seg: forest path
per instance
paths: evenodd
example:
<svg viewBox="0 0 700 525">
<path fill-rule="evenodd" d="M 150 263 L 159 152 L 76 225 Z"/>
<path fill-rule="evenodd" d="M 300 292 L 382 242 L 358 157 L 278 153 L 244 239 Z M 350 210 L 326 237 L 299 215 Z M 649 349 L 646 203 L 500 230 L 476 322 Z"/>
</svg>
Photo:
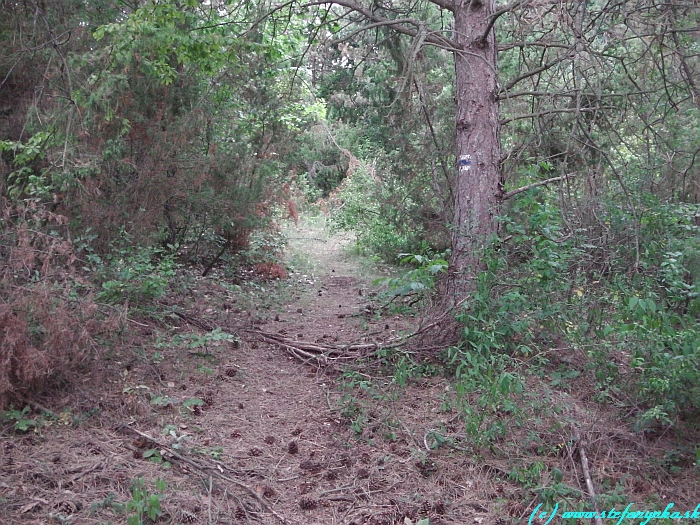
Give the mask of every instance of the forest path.
<svg viewBox="0 0 700 525">
<path fill-rule="evenodd" d="M 409 492 L 398 498 L 407 476 L 423 481 L 414 464 L 414 452 L 420 447 L 395 420 L 387 427 L 390 413 L 373 405 L 380 403 L 397 404 L 397 395 L 381 391 L 382 385 L 391 389 L 391 379 L 387 378 L 370 387 L 369 376 L 364 377 L 336 364 L 322 365 L 315 361 L 301 362 L 281 345 L 262 341 L 255 333 L 247 332 L 237 362 L 246 381 L 242 391 L 232 388 L 219 396 L 224 409 L 212 428 L 229 428 L 231 410 L 238 416 L 234 436 L 241 436 L 228 446 L 236 456 L 247 456 L 245 468 L 271 473 L 266 479 L 285 480 L 268 484 L 276 495 L 275 508 L 292 523 L 310 525 L 403 523 L 406 517 L 418 519 L 422 502 L 412 504 Z M 374 313 L 372 280 L 389 274 L 350 252 L 351 237 L 339 234 L 330 235 L 323 221 L 306 219 L 297 228 L 289 227 L 286 257 L 291 271 L 288 280 L 267 283 L 271 293 L 261 293 L 254 313 L 249 311 L 249 317 L 259 331 L 288 339 L 330 345 L 383 341 L 410 327 L 402 316 L 380 317 Z M 400 442 L 413 448 L 398 447 Z M 432 508 L 428 502 L 424 514 Z M 266 452 L 257 457 L 258 449 Z"/>
<path fill-rule="evenodd" d="M 426 447 L 433 443 L 432 430 L 446 436 L 459 431 L 461 424 L 445 406 L 447 383 L 440 379 L 419 376 L 399 386 L 395 375 L 383 375 L 376 365 L 362 367 L 360 363 L 341 364 L 299 359 L 284 346 L 261 338 L 254 331 L 241 332 L 243 340 L 234 360 L 237 373 L 215 393 L 216 402 L 208 409 L 207 439 L 222 444 L 227 456 L 236 457 L 238 468 L 265 476 L 257 483 L 258 490 L 289 523 L 308 525 L 383 525 L 404 524 L 430 518 L 430 525 L 464 524 L 488 512 L 483 495 L 477 495 L 476 480 L 483 477 L 480 466 L 462 458 L 458 460 Z M 264 284 L 246 315 L 256 330 L 292 341 L 304 341 L 324 345 L 381 342 L 413 328 L 411 318 L 392 314 L 379 315 L 373 302 L 372 281 L 385 275 L 389 272 L 350 252 L 351 238 L 346 235 L 329 235 L 322 220 L 307 221 L 288 229 L 287 261 L 292 271 L 286 280 Z M 279 522 L 273 516 L 265 515 L 264 524 Z"/>
<path fill-rule="evenodd" d="M 399 330 L 405 322 L 401 316 L 380 320 L 378 316 L 371 315 L 377 305 L 373 304 L 372 296 L 376 295 L 372 282 L 379 278 L 389 276 L 391 271 L 373 264 L 367 259 L 351 253 L 352 238 L 346 234 L 330 235 L 322 217 L 302 222 L 298 228 L 289 228 L 288 236 L 287 258 L 293 271 L 287 283 L 283 283 L 282 287 L 291 285 L 292 292 L 291 301 L 286 304 L 284 315 L 279 321 L 289 323 L 287 332 L 292 332 L 305 340 L 326 339 L 336 342 L 351 343 L 367 338 L 367 332 L 371 331 L 383 339 Z M 380 334 L 376 334 L 378 326 Z"/>
<path fill-rule="evenodd" d="M 234 283 L 236 276 L 219 267 L 203 278 L 199 266 L 182 270 L 157 306 L 148 303 L 120 309 L 115 329 L 95 349 L 95 357 L 72 381 L 0 419 L 0 524 L 153 525 L 146 515 L 159 516 L 154 525 L 252 525 L 488 525 L 527 522 L 537 502 L 531 495 L 544 465 L 579 472 L 571 454 L 561 453 L 569 434 L 562 430 L 562 414 L 574 411 L 580 428 L 588 428 L 603 449 L 590 448 L 591 463 L 599 467 L 611 457 L 620 463 L 618 471 L 637 475 L 633 486 L 638 496 L 630 501 L 650 501 L 670 480 L 644 472 L 645 439 L 623 429 L 620 413 L 597 411 L 592 388 L 558 393 L 530 379 L 519 410 L 530 407 L 536 415 L 528 420 L 499 411 L 496 417 L 514 427 L 507 438 L 494 437 L 489 447 L 477 447 L 466 432 L 484 398 L 475 392 L 460 392 L 432 360 L 423 361 L 409 348 L 377 350 L 365 359 L 336 362 L 293 352 L 300 341 L 325 349 L 351 343 L 380 343 L 415 328 L 415 318 L 383 311 L 370 283 L 387 272 L 350 252 L 348 236 L 329 235 L 322 221 L 306 219 L 298 228 L 288 228 L 287 264 L 291 272 L 287 279 Z M 698 484 L 679 478 L 677 494 L 695 502 L 690 491 Z M 527 444 L 533 435 L 542 436 L 542 452 Z M 499 429 L 477 421 L 483 434 Z M 568 486 L 582 486 L 580 477 L 571 477 Z M 547 406 L 567 408 L 545 412 Z M 681 501 L 669 492 L 667 500 Z"/>
<path fill-rule="evenodd" d="M 369 362 L 333 363 L 298 359 L 283 345 L 262 338 L 261 333 L 326 345 L 360 342 L 380 342 L 412 328 L 410 317 L 378 313 L 372 305 L 371 282 L 385 272 L 346 251 L 348 237 L 328 234 L 321 222 L 307 221 L 288 230 L 287 262 L 292 272 L 286 280 L 233 284 L 220 269 L 203 278 L 192 272 L 166 301 L 183 313 L 178 326 L 124 312 L 126 327 L 120 347 L 106 348 L 80 383 L 44 401 L 52 415 L 41 415 L 38 407 L 24 417 L 41 423 L 24 433 L 0 433 L 0 523 L 92 525 L 123 522 L 160 507 L 163 514 L 156 524 L 199 524 L 380 525 L 411 524 L 452 525 L 483 522 L 493 510 L 492 486 L 482 464 L 439 444 L 463 431 L 447 381 L 415 371 L 408 355 L 385 353 Z M 227 341 L 226 333 L 236 334 L 236 341 Z"/>
</svg>

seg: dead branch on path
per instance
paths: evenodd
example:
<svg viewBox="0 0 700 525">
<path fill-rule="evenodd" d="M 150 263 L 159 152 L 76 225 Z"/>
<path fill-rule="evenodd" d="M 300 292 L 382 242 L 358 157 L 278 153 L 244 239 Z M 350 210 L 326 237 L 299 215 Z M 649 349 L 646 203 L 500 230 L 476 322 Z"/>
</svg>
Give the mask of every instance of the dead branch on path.
<svg viewBox="0 0 700 525">
<path fill-rule="evenodd" d="M 313 360 L 326 364 L 333 362 L 356 360 L 382 348 L 390 348 L 400 346 L 389 341 L 384 343 L 362 343 L 340 344 L 328 344 L 294 340 L 275 333 L 267 332 L 260 330 L 249 330 L 253 333 L 259 336 L 267 342 L 278 345 L 283 348 L 294 356 L 304 361 Z"/>
<path fill-rule="evenodd" d="M 276 333 L 268 332 L 258 329 L 250 329 L 246 331 L 257 335 L 267 342 L 281 347 L 295 357 L 305 362 L 312 360 L 319 364 L 327 364 L 335 362 L 353 361 L 373 354 L 382 349 L 397 349 L 405 345 L 411 340 L 424 334 L 439 325 L 444 319 L 439 319 L 436 321 L 428 324 L 407 335 L 383 341 L 369 342 L 340 343 L 332 344 L 294 340 Z M 407 353 L 414 353 L 413 351 L 403 350 Z M 374 334 L 368 334 L 366 337 Z"/>
<path fill-rule="evenodd" d="M 602 519 L 601 519 L 596 499 L 596 495 L 589 467 L 587 456 L 585 451 L 584 444 L 578 429 L 574 428 L 574 437 L 576 440 L 576 444 L 578 448 L 583 472 L 589 494 L 593 503 L 594 509 L 596 513 L 595 521 L 596 525 L 603 525 Z"/>
<path fill-rule="evenodd" d="M 149 445 L 159 449 L 164 457 L 171 461 L 178 461 L 186 464 L 200 473 L 206 479 L 210 479 L 213 475 L 242 489 L 254 497 L 263 508 L 275 516 L 279 521 L 285 525 L 289 525 L 289 522 L 269 505 L 254 489 L 243 483 L 224 474 L 222 462 L 211 462 L 204 460 L 196 461 L 186 457 L 154 438 L 131 427 L 123 424 L 121 428 L 133 432 L 148 441 Z"/>
</svg>

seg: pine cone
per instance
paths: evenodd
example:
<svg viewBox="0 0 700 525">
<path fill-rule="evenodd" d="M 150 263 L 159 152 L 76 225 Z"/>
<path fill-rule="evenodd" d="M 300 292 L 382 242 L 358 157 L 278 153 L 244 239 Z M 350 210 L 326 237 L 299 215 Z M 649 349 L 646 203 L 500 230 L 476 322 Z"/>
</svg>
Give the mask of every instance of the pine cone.
<svg viewBox="0 0 700 525">
<path fill-rule="evenodd" d="M 204 394 L 202 398 L 206 406 L 212 406 L 214 403 L 214 398 L 215 394 L 213 391 L 209 390 L 204 393 Z"/>
<path fill-rule="evenodd" d="M 184 510 L 181 511 L 180 521 L 183 523 L 193 523 L 197 522 L 198 518 L 198 516 L 194 513 Z"/>
<path fill-rule="evenodd" d="M 318 503 L 314 500 L 309 498 L 302 498 L 299 503 L 301 509 L 306 510 L 312 510 L 316 508 Z"/>
</svg>

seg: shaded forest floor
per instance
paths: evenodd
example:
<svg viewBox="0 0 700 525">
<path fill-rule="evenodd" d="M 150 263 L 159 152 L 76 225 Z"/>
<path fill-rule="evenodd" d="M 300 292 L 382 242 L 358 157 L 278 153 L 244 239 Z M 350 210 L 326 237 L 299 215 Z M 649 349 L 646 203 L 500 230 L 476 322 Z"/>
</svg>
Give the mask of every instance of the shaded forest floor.
<svg viewBox="0 0 700 525">
<path fill-rule="evenodd" d="M 450 380 L 434 373 L 401 375 L 401 357 L 387 354 L 348 361 L 301 354 L 298 348 L 342 348 L 342 344 L 377 345 L 416 329 L 418 319 L 381 310 L 371 282 L 387 273 L 348 253 L 346 238 L 328 235 L 319 224 L 307 222 L 290 231 L 287 261 L 292 271 L 286 280 L 233 284 L 222 274 L 189 278 L 167 299 L 181 314 L 162 322 L 125 312 L 126 329 L 118 345 L 112 343 L 80 384 L 74 384 L 4 424 L 0 436 L 0 523 L 71 524 L 142 523 L 150 523 L 149 513 L 156 523 L 354 525 L 412 524 L 429 518 L 429 524 L 526 523 L 538 502 L 532 491 L 544 500 L 569 497 L 560 481 L 585 494 L 585 477 L 580 469 L 580 448 L 570 442 L 571 432 L 556 420 L 572 417 L 580 424 L 595 485 L 619 511 L 626 500 L 636 503 L 634 510 L 655 510 L 672 500 L 678 509 L 694 508 L 700 498 L 697 469 L 691 461 L 674 461 L 675 469 L 664 468 L 668 453 L 693 444 L 695 436 L 634 434 L 620 411 L 599 408 L 585 384 L 574 391 L 548 390 L 532 377 L 523 398 L 531 414 L 539 414 L 501 440 L 481 448 L 472 446 L 464 433 L 465 421 Z M 479 398 L 463 397 L 478 406 Z"/>
</svg>

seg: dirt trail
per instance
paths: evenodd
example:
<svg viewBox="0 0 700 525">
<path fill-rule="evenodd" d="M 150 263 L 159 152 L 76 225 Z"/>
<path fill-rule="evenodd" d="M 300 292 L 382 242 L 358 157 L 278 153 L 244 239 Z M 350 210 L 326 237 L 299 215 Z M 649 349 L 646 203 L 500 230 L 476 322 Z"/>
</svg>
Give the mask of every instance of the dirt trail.
<svg viewBox="0 0 700 525">
<path fill-rule="evenodd" d="M 157 492 L 152 480 L 161 477 L 166 484 L 161 504 L 164 514 L 156 523 L 236 524 L 243 523 L 318 525 L 403 524 L 430 517 L 430 525 L 482 522 L 488 515 L 491 497 L 481 467 L 464 458 L 452 458 L 429 450 L 433 428 L 447 435 L 461 426 L 444 406 L 447 384 L 437 379 L 420 380 L 400 389 L 393 377 L 369 376 L 370 370 L 349 372 L 336 365 L 326 366 L 293 358 L 282 346 L 263 342 L 255 330 L 323 343 L 384 339 L 410 326 L 410 319 L 376 316 L 371 307 L 371 281 L 380 273 L 342 250 L 348 239 L 327 236 L 317 224 L 290 231 L 289 262 L 295 269 L 286 282 L 271 282 L 235 289 L 215 277 L 197 280 L 197 286 L 179 300 L 191 322 L 203 322 L 239 334 L 234 343 L 209 342 L 203 346 L 157 345 L 159 328 L 133 319 L 133 329 L 140 329 L 142 337 L 133 347 L 116 351 L 114 363 L 99 383 L 89 382 L 50 401 L 56 418 L 46 418 L 40 432 L 0 437 L 0 523 L 122 523 L 135 512 L 132 481 L 142 475 L 148 494 Z M 181 326 L 181 337 L 193 332 L 192 323 Z M 118 506 L 131 501 L 131 507 Z"/>
<path fill-rule="evenodd" d="M 377 306 L 373 298 L 376 294 L 372 281 L 389 275 L 388 271 L 371 264 L 366 260 L 349 252 L 351 238 L 339 234 L 327 236 L 321 226 L 314 224 L 290 231 L 288 253 L 290 258 L 297 261 L 298 270 L 289 277 L 296 291 L 285 305 L 279 319 L 282 325 L 268 324 L 262 328 L 277 331 L 282 331 L 305 340 L 326 339 L 330 341 L 349 343 L 366 338 L 368 332 L 387 331 L 379 337 L 386 337 L 406 326 L 406 320 L 398 316 L 379 319 L 371 314 Z"/>
</svg>

